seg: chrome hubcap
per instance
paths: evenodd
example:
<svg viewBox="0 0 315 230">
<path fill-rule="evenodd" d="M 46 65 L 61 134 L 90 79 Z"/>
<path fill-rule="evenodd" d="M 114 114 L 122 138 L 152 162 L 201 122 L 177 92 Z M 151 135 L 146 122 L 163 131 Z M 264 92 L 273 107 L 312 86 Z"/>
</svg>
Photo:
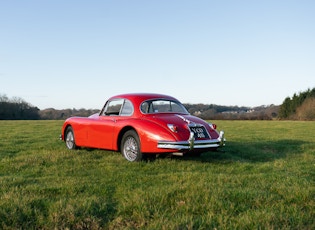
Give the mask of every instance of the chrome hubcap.
<svg viewBox="0 0 315 230">
<path fill-rule="evenodd" d="M 66 138 L 66 146 L 70 149 L 72 149 L 74 144 L 74 140 L 73 133 L 72 132 L 68 132 Z"/>
<path fill-rule="evenodd" d="M 124 145 L 124 154 L 126 158 L 130 161 L 134 161 L 137 157 L 138 153 L 138 147 L 137 143 L 135 139 L 131 137 L 128 137 Z"/>
</svg>

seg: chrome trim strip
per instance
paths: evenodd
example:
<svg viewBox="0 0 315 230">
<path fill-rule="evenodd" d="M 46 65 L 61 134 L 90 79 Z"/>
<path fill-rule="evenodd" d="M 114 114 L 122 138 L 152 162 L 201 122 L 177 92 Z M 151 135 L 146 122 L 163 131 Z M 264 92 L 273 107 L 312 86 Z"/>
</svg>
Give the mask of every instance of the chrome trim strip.
<svg viewBox="0 0 315 230">
<path fill-rule="evenodd" d="M 226 145 L 225 144 L 224 131 L 220 131 L 220 133 L 219 138 L 210 140 L 195 140 L 193 132 L 190 133 L 190 138 L 186 141 L 172 142 L 174 141 L 159 141 L 157 145 L 158 148 L 167 149 L 187 150 L 199 149 L 208 148 L 214 148 L 222 146 Z"/>
<path fill-rule="evenodd" d="M 218 140 L 220 140 L 220 146 L 224 146 L 225 144 L 226 139 L 224 137 L 224 133 L 225 135 L 224 131 L 220 131 Z"/>
<path fill-rule="evenodd" d="M 189 144 L 189 148 L 191 151 L 194 147 L 195 138 L 194 137 L 194 133 L 192 132 L 190 132 L 190 135 L 188 140 Z"/>
</svg>

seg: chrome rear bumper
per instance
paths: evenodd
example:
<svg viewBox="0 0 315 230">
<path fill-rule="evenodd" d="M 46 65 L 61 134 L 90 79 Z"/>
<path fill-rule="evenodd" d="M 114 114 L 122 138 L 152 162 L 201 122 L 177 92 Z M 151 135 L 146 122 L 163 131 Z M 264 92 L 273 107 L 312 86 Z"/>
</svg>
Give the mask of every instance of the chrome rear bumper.
<svg viewBox="0 0 315 230">
<path fill-rule="evenodd" d="M 220 131 L 219 137 L 217 139 L 205 140 L 195 140 L 193 131 L 190 134 L 189 140 L 185 141 L 174 142 L 172 141 L 159 141 L 157 145 L 158 148 L 167 149 L 186 150 L 190 151 L 196 149 L 205 149 L 210 148 L 208 149 L 220 147 L 225 145 L 224 131 Z"/>
</svg>

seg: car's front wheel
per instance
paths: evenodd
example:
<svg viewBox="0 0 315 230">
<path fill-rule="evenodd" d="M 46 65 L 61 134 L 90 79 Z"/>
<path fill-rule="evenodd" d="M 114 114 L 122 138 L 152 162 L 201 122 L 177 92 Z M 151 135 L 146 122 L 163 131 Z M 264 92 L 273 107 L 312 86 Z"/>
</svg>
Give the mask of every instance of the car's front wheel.
<svg viewBox="0 0 315 230">
<path fill-rule="evenodd" d="M 123 136 L 121 143 L 121 152 L 124 157 L 129 161 L 133 162 L 134 161 L 141 161 L 142 159 L 142 154 L 140 150 L 140 143 L 139 138 L 137 134 L 134 130 L 128 130 Z"/>
<path fill-rule="evenodd" d="M 65 142 L 68 149 L 76 149 L 77 147 L 75 142 L 74 133 L 72 127 L 69 126 L 66 130 L 65 135 Z"/>
</svg>

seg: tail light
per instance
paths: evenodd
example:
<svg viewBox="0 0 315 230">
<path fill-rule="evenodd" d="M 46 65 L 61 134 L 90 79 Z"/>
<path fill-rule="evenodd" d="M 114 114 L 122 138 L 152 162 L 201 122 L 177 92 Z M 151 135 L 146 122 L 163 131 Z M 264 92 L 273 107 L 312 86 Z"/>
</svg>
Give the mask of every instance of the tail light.
<svg viewBox="0 0 315 230">
<path fill-rule="evenodd" d="M 176 133 L 178 131 L 178 127 L 176 125 L 172 124 L 167 124 L 168 127 L 171 131 Z"/>
<path fill-rule="evenodd" d="M 213 129 L 217 129 L 217 125 L 215 124 L 213 124 L 209 123 L 209 126 Z"/>
</svg>

